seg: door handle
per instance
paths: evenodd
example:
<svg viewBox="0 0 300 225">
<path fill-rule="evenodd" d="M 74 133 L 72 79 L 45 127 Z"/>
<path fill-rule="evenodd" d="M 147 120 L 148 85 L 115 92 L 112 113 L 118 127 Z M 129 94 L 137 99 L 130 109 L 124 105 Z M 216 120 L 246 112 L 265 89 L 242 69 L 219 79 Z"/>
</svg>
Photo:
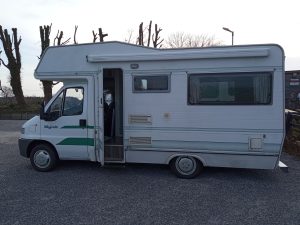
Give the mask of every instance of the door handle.
<svg viewBox="0 0 300 225">
<path fill-rule="evenodd" d="M 86 127 L 87 126 L 87 122 L 86 119 L 80 119 L 79 122 L 79 126 L 82 127 Z"/>
</svg>

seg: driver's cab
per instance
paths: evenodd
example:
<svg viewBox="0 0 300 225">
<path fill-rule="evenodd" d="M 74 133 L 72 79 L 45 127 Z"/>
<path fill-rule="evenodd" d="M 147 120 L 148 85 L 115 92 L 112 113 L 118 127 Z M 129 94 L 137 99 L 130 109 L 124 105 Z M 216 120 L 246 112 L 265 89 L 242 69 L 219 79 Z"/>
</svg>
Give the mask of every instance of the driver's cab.
<svg viewBox="0 0 300 225">
<path fill-rule="evenodd" d="M 40 115 L 41 123 L 41 140 L 43 138 L 53 144 L 56 149 L 60 159 L 80 159 L 87 160 L 91 158 L 88 153 L 88 148 L 94 145 L 93 137 L 89 137 L 88 129 L 90 128 L 87 123 L 88 119 L 88 111 L 87 84 L 77 84 L 75 85 L 67 85 L 61 88 L 48 104 L 44 107 L 42 107 L 42 111 Z"/>
</svg>

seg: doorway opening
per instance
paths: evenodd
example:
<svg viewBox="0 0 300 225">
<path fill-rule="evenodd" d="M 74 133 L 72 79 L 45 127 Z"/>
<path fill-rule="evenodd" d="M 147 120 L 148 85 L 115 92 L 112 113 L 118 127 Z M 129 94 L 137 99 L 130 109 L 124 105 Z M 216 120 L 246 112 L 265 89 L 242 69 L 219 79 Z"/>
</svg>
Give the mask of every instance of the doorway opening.
<svg viewBox="0 0 300 225">
<path fill-rule="evenodd" d="M 104 160 L 107 162 L 120 162 L 124 161 L 124 156 L 123 133 L 123 73 L 121 69 L 103 69 L 103 81 L 104 113 Z"/>
</svg>

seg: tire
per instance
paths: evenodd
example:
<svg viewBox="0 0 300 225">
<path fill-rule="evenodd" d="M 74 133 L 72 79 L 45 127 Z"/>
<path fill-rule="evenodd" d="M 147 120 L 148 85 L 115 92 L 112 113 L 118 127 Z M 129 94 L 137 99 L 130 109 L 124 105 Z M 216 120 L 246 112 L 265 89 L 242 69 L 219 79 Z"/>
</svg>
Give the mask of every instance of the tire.
<svg viewBox="0 0 300 225">
<path fill-rule="evenodd" d="M 193 157 L 189 156 L 179 156 L 171 160 L 170 165 L 171 169 L 176 176 L 180 178 L 189 179 L 193 178 L 199 175 L 199 174 L 203 169 L 203 165 L 201 161 Z"/>
<path fill-rule="evenodd" d="M 34 147 L 30 153 L 30 160 L 32 165 L 34 169 L 41 172 L 45 172 L 50 171 L 56 167 L 58 161 L 58 157 L 55 151 L 51 146 L 44 144 L 38 144 L 38 145 Z"/>
</svg>

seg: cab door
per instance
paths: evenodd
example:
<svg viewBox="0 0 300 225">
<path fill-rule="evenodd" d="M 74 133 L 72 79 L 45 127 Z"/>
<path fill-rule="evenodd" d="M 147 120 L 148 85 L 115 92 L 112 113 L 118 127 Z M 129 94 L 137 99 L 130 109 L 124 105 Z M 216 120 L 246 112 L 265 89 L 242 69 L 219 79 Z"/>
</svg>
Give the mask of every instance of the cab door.
<svg viewBox="0 0 300 225">
<path fill-rule="evenodd" d="M 41 139 L 48 141 L 54 145 L 56 149 L 60 159 L 74 159 L 87 160 L 89 159 L 88 152 L 88 146 L 93 146 L 94 142 L 93 138 L 88 138 L 87 114 L 88 116 L 87 107 L 88 103 L 87 94 L 87 84 L 81 84 L 79 85 L 69 86 L 62 89 L 46 110 L 46 118 L 41 121 Z"/>
</svg>

